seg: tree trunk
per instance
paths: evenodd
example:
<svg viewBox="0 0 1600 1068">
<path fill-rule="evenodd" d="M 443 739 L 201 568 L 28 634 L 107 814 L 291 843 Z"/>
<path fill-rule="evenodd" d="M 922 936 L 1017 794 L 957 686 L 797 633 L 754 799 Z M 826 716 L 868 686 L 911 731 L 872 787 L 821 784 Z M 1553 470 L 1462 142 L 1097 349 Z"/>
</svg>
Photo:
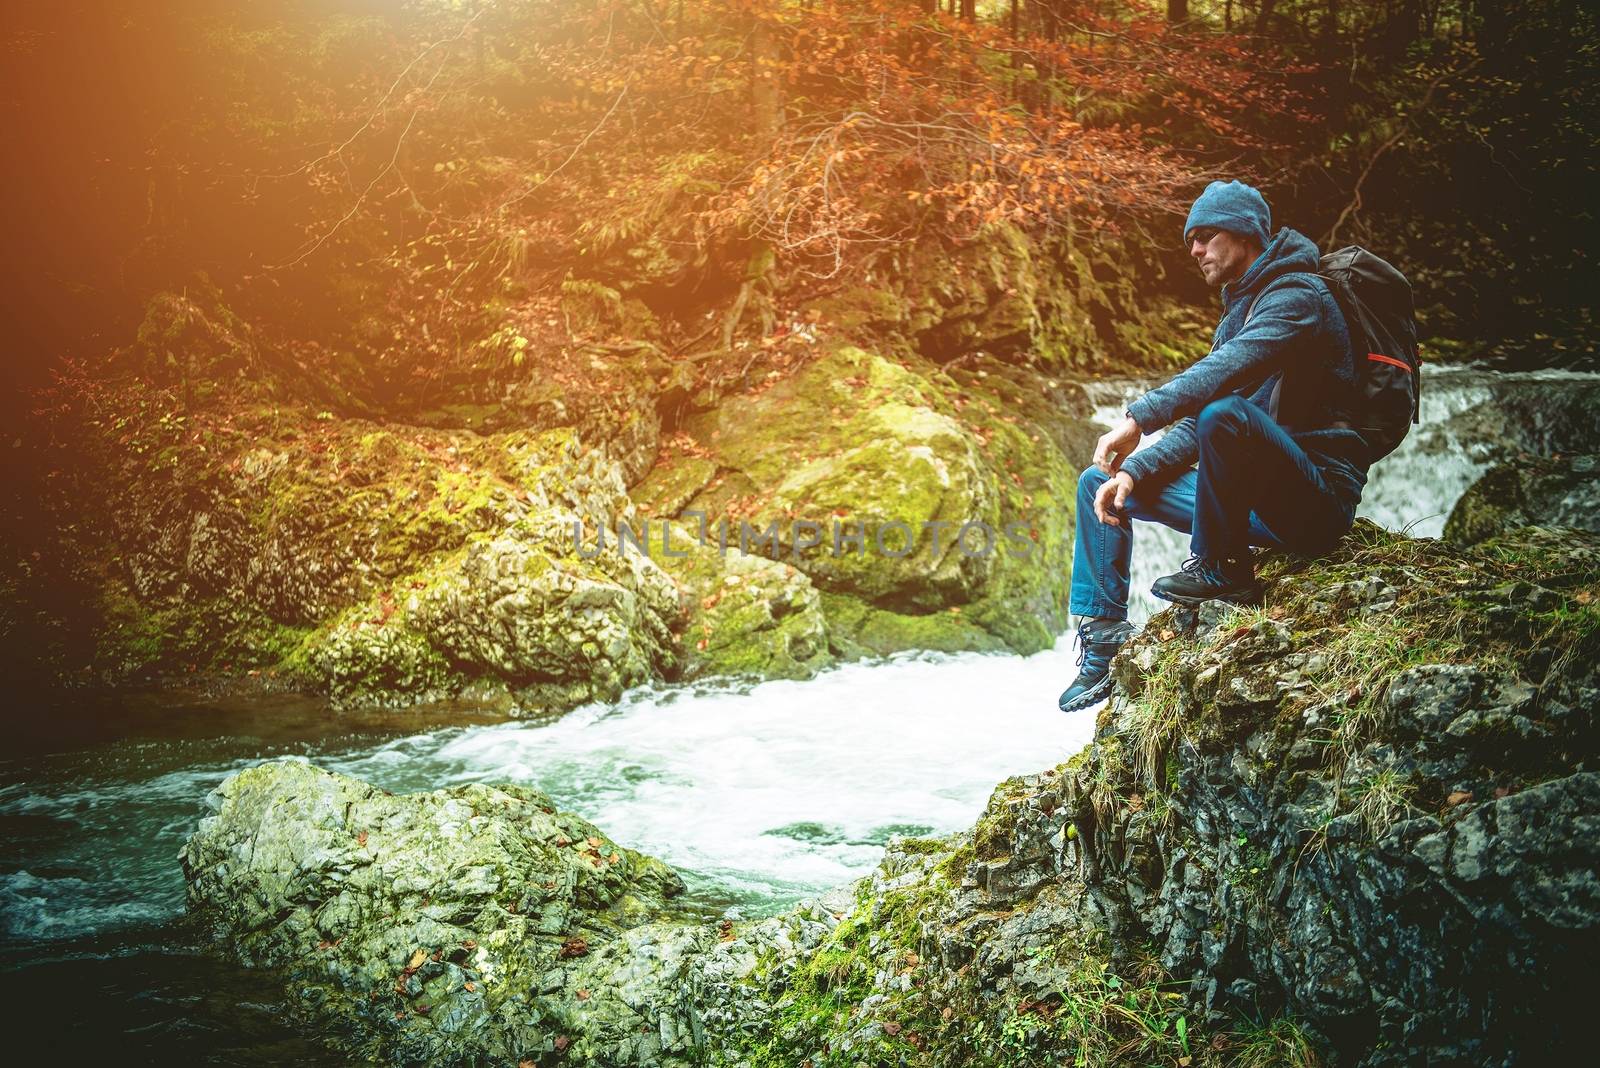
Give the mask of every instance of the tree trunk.
<svg viewBox="0 0 1600 1068">
<path fill-rule="evenodd" d="M 1188 0 L 1167 0 L 1167 20 L 1172 23 L 1182 23 L 1189 19 Z"/>
<path fill-rule="evenodd" d="M 767 22 L 758 13 L 752 29 L 752 103 L 759 132 L 766 136 L 776 135 L 782 124 L 781 101 L 775 75 L 777 56 L 771 29 Z"/>
</svg>

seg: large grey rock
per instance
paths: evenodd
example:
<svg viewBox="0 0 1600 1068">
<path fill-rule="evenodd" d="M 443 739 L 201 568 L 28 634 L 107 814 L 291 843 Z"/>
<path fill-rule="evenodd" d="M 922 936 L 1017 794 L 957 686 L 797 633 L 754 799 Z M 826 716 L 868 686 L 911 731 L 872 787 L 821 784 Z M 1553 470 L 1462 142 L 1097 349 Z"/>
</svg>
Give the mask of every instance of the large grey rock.
<svg viewBox="0 0 1600 1068">
<path fill-rule="evenodd" d="M 215 814 L 204 819 L 181 853 L 191 910 L 227 952 L 243 962 L 288 970 L 296 1012 L 353 1054 L 404 1063 L 451 1063 L 481 1056 L 509 1064 L 553 1048 L 560 1031 L 545 1022 L 554 1012 L 540 991 L 563 986 L 563 965 L 661 912 L 666 899 L 682 890 L 680 878 L 662 863 L 614 844 L 588 822 L 556 811 L 547 798 L 529 788 L 472 786 L 401 797 L 303 763 L 283 762 L 254 767 L 225 780 L 212 797 Z"/>
<path fill-rule="evenodd" d="M 739 925 L 691 918 L 668 907 L 684 885 L 668 866 L 614 843 L 586 820 L 557 811 L 546 796 L 526 787 L 473 785 L 401 797 L 305 763 L 286 761 L 254 767 L 227 779 L 210 798 L 213 809 L 181 852 L 191 913 L 222 951 L 246 964 L 276 969 L 288 979 L 293 1016 L 356 1061 L 406 1064 L 517 1064 L 554 1057 L 614 1066 L 692 1065 L 763 1032 L 770 1009 L 764 983 L 783 974 L 837 923 L 838 902 L 807 903 L 781 916 Z"/>
<path fill-rule="evenodd" d="M 1454 505 L 1444 528 L 1444 538 L 1458 544 L 1472 545 L 1516 527 L 1534 525 L 1600 531 L 1600 455 L 1588 454 L 1549 458 L 1525 456 L 1490 469 L 1472 485 Z"/>
</svg>

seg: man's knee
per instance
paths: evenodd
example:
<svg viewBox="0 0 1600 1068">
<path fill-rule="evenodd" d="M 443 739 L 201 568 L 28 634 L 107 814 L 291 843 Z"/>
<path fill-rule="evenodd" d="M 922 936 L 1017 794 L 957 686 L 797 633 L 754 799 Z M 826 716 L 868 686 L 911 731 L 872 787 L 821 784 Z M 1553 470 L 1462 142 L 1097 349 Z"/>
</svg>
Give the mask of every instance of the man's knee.
<svg viewBox="0 0 1600 1068">
<path fill-rule="evenodd" d="M 1110 477 L 1097 466 L 1091 465 L 1081 472 L 1078 482 L 1078 492 L 1080 500 L 1092 500 L 1100 488 Z"/>
<path fill-rule="evenodd" d="M 1229 434 L 1238 433 L 1247 425 L 1250 417 L 1250 402 L 1235 393 L 1208 403 L 1198 414 L 1196 429 L 1200 438 L 1210 438 L 1220 433 Z"/>
</svg>

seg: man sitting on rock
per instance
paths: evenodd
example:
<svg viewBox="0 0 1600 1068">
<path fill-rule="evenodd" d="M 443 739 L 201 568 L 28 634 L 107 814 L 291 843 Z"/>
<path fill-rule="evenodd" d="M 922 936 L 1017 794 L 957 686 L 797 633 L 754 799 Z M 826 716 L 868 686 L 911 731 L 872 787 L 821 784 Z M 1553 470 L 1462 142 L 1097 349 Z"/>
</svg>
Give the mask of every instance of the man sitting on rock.
<svg viewBox="0 0 1600 1068">
<path fill-rule="evenodd" d="M 1087 708 L 1111 693 L 1110 660 L 1133 631 L 1127 620 L 1134 519 L 1157 522 L 1191 533 L 1192 558 L 1176 573 L 1156 580 L 1153 595 L 1189 607 L 1213 599 L 1248 605 L 1261 601 L 1249 546 L 1280 547 L 1308 556 L 1325 552 L 1350 528 L 1366 479 L 1368 452 L 1346 409 L 1354 395 L 1356 365 L 1343 315 L 1326 284 L 1315 275 L 1321 258 L 1314 242 L 1288 227 L 1272 234 L 1270 208 L 1256 188 L 1236 181 L 1211 183 L 1193 204 L 1183 234 L 1207 284 L 1221 287 L 1223 308 L 1211 352 L 1167 383 L 1132 402 L 1120 423 L 1098 440 L 1093 465 L 1080 476 L 1070 608 L 1079 617 L 1080 673 L 1058 700 L 1063 712 Z M 1165 436 L 1135 453 L 1142 435 L 1165 427 Z"/>
</svg>

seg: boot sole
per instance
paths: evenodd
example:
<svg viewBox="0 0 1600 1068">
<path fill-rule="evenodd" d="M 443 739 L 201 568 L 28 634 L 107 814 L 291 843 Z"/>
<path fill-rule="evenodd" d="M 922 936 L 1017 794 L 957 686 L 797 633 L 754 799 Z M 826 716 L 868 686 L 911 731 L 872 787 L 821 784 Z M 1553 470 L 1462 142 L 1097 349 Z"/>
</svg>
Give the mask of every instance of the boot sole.
<svg viewBox="0 0 1600 1068">
<path fill-rule="evenodd" d="M 1109 697 L 1115 685 L 1114 680 L 1108 677 L 1095 687 L 1085 692 L 1066 705 L 1057 705 L 1062 712 L 1075 712 L 1099 703 Z"/>
<path fill-rule="evenodd" d="M 1264 591 L 1260 590 L 1247 594 L 1238 594 L 1226 597 L 1215 596 L 1207 597 L 1194 597 L 1158 591 L 1152 588 L 1151 593 L 1156 598 L 1187 607 L 1198 607 L 1209 601 L 1220 601 L 1242 607 L 1258 607 L 1263 603 Z"/>
</svg>

